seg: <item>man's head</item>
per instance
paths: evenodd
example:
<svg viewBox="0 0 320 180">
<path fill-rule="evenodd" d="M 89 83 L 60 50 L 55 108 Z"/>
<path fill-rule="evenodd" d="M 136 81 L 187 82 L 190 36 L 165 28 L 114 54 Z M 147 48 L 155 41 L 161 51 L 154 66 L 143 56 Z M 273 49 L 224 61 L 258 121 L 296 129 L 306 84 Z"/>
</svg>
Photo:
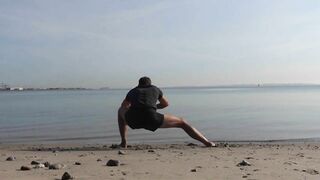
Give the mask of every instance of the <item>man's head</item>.
<svg viewBox="0 0 320 180">
<path fill-rule="evenodd" d="M 137 86 L 142 87 L 146 87 L 151 85 L 151 79 L 149 77 L 143 76 L 145 77 L 141 77 L 139 80 L 139 85 Z"/>
</svg>

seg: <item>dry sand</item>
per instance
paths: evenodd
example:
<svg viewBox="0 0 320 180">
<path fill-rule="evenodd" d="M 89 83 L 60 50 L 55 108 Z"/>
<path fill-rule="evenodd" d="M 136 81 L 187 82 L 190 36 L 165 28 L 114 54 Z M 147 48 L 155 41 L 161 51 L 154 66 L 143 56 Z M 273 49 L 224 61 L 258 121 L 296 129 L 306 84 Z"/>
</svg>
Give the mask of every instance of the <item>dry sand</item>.
<svg viewBox="0 0 320 180">
<path fill-rule="evenodd" d="M 32 146 L 28 145 L 0 145 L 0 179 L 5 180 L 24 179 L 29 180 L 50 180 L 61 179 L 64 172 L 68 172 L 77 179 L 81 180 L 121 179 L 148 179 L 152 180 L 157 179 L 261 179 L 288 179 L 292 180 L 296 179 L 303 180 L 320 179 L 320 150 L 318 144 L 303 143 L 289 144 L 261 144 L 231 144 L 229 145 L 223 144 L 215 148 L 205 148 L 199 145 L 192 146 L 185 144 L 157 145 L 133 145 L 127 149 L 121 150 L 124 154 L 119 154 L 119 149 L 110 148 L 110 145 L 79 146 L 75 145 L 36 145 Z M 58 163 L 65 164 L 64 168 L 57 170 L 49 170 L 48 168 L 32 169 L 28 171 L 21 171 L 19 167 L 24 166 L 35 167 L 29 163 L 32 161 Z M 119 166 L 110 167 L 106 165 L 107 161 L 111 159 L 119 160 Z M 244 159 L 252 165 L 250 166 L 238 166 L 236 165 Z M 13 156 L 17 159 L 13 161 L 5 161 L 9 156 Z M 81 163 L 81 165 L 75 165 L 75 161 Z"/>
</svg>

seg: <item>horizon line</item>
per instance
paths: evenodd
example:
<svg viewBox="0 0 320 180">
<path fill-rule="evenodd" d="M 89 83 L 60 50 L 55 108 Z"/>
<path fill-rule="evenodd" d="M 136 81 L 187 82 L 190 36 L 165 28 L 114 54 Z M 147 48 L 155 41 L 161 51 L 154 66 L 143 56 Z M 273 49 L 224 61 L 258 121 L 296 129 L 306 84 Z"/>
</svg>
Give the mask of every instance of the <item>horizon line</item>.
<svg viewBox="0 0 320 180">
<path fill-rule="evenodd" d="M 157 86 L 160 88 L 168 89 L 187 88 L 223 88 L 242 87 L 261 87 L 284 86 L 320 86 L 320 83 L 236 83 L 234 84 L 227 84 L 207 85 L 186 85 L 176 86 L 172 85 L 164 86 Z M 111 89 L 109 90 L 120 89 L 130 89 L 134 87 L 110 87 L 106 86 L 94 88 L 92 87 L 84 87 L 80 86 L 68 87 L 59 86 L 47 87 L 31 87 L 25 86 L 27 87 L 19 86 L 8 86 L 11 88 L 21 88 L 19 87 L 26 89 L 41 89 L 45 90 L 54 89 L 85 89 L 90 90 L 88 89 L 97 90 L 101 90 L 105 89 L 106 90 Z M 4 84 L 5 83 L 0 83 L 0 84 Z"/>
</svg>

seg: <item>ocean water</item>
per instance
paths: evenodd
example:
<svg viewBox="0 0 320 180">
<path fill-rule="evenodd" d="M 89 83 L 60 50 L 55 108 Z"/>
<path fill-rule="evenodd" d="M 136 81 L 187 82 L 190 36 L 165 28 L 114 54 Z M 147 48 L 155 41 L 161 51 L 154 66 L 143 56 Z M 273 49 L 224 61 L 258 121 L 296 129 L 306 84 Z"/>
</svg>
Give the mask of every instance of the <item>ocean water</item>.
<svg viewBox="0 0 320 180">
<path fill-rule="evenodd" d="M 159 112 L 180 116 L 184 118 L 211 140 L 230 141 L 274 140 L 291 139 L 320 138 L 320 87 L 308 87 L 257 87 L 207 88 L 173 89 L 163 89 L 164 94 L 169 100 L 171 106 Z M 117 110 L 128 90 L 89 90 L 87 91 L 38 91 L 0 92 L 0 143 L 4 144 L 11 143 L 79 143 L 88 144 L 103 143 L 107 144 L 116 143 L 120 141 L 117 123 Z M 171 143 L 193 141 L 182 130 L 173 128 L 171 129 L 160 129 L 155 132 L 151 132 L 144 130 L 128 130 L 128 143 Z"/>
</svg>

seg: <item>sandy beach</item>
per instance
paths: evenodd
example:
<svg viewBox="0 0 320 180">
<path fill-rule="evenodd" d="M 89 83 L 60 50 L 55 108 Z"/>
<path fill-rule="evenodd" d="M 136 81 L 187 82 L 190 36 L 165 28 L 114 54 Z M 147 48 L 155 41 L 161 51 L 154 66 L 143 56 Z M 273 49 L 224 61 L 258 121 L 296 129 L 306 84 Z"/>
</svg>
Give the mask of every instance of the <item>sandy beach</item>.
<svg viewBox="0 0 320 180">
<path fill-rule="evenodd" d="M 220 143 L 218 147 L 212 148 L 206 148 L 196 144 L 186 144 L 138 145 L 131 145 L 126 149 L 122 149 L 109 145 L 89 145 L 85 146 L 75 145 L 1 145 L 0 156 L 0 179 L 4 180 L 23 179 L 42 180 L 46 179 L 51 180 L 61 179 L 63 174 L 67 172 L 76 179 L 176 179 L 292 179 L 320 179 L 320 152 L 319 145 L 313 143 L 277 144 L 269 143 L 230 144 Z M 48 161 L 51 166 L 59 164 L 58 169 L 52 169 L 52 167 L 41 167 L 36 163 L 44 163 Z M 119 161 L 113 166 L 106 166 L 107 163 L 110 159 Z M 21 171 L 21 166 L 25 166 L 30 167 L 30 170 Z"/>
</svg>

